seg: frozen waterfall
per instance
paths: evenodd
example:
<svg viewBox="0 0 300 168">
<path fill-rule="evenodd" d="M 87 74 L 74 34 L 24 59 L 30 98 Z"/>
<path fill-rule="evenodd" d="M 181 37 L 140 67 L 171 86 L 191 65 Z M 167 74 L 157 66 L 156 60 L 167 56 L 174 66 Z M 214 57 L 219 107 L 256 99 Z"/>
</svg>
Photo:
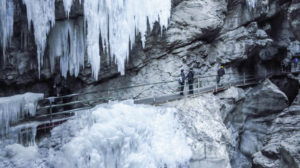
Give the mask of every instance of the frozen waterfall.
<svg viewBox="0 0 300 168">
<path fill-rule="evenodd" d="M 134 0 L 94 0 L 92 1 L 84 1 L 84 13 L 87 25 L 87 52 L 90 64 L 92 64 L 94 77 L 97 79 L 100 68 L 99 43 L 100 33 L 103 41 L 108 42 L 112 56 L 115 56 L 115 61 L 118 66 L 118 71 L 124 74 L 125 70 L 125 63 L 129 55 L 129 41 L 134 42 L 136 37 L 135 31 L 136 29 L 144 35 L 147 29 L 147 17 L 152 25 L 155 20 L 159 20 L 162 26 L 167 26 L 170 15 L 171 7 L 171 1 L 167 0 L 163 1 L 159 0 L 142 0 L 138 1 Z M 143 43 L 146 37 L 142 36 Z"/>
<path fill-rule="evenodd" d="M 60 59 L 62 69 L 61 72 L 64 77 L 68 71 L 77 77 L 81 64 L 81 60 L 84 60 L 84 53 L 86 53 L 88 60 L 91 65 L 94 78 L 97 80 L 100 69 L 100 47 L 99 38 L 102 37 L 102 41 L 108 45 L 107 50 L 115 60 L 115 62 L 118 66 L 118 70 L 121 74 L 125 74 L 125 63 L 128 58 L 130 49 L 129 42 L 134 43 L 137 30 L 143 34 L 142 39 L 144 43 L 145 39 L 144 33 L 145 35 L 147 28 L 147 20 L 148 18 L 152 26 L 155 21 L 159 21 L 161 25 L 167 27 L 171 9 L 171 0 L 167 0 L 163 1 L 159 0 L 142 0 L 138 1 L 134 0 L 87 0 L 82 2 L 79 0 L 80 3 L 83 3 L 85 20 L 87 32 L 85 42 L 83 44 L 81 34 L 76 36 L 76 33 L 82 33 L 83 36 L 85 31 L 80 32 L 73 26 L 64 26 L 61 24 L 54 29 L 53 32 L 59 33 L 56 35 L 51 35 L 52 39 L 50 39 L 50 57 L 57 57 L 59 53 Z M 32 23 L 34 30 L 35 42 L 37 46 L 37 54 L 39 74 L 42 66 L 45 49 L 47 45 L 47 37 L 51 29 L 55 23 L 55 0 L 39 0 L 35 1 L 29 0 L 23 0 L 23 1 L 27 8 L 28 28 L 30 28 Z M 78 55 L 70 52 L 68 53 L 63 53 L 61 52 L 67 48 L 64 46 L 56 50 L 57 44 L 53 44 L 53 39 L 66 42 L 68 33 L 71 38 L 72 32 L 74 36 L 73 40 L 80 40 L 77 42 L 71 42 L 70 48 L 81 51 Z M 72 0 L 63 0 L 64 8 L 68 18 L 74 1 Z M 70 63 L 70 59 L 73 59 L 74 63 Z M 83 45 L 78 49 L 77 49 L 78 45 Z M 49 58 L 53 61 L 54 58 Z M 72 25 L 72 23 L 67 24 Z"/>
<path fill-rule="evenodd" d="M 21 168 L 22 166 L 36 168 L 34 167 L 71 168 L 136 168 L 162 168 L 166 167 L 170 168 L 187 167 L 192 154 L 185 132 L 182 127 L 176 116 L 177 111 L 175 108 L 161 107 L 157 107 L 133 104 L 133 100 L 120 103 L 116 102 L 100 105 L 89 111 L 85 111 L 79 112 L 77 118 L 69 121 L 53 129 L 51 133 L 51 137 L 47 138 L 40 142 L 38 146 L 24 147 L 14 144 L 4 147 L 0 154 L 0 167 L 9 167 L 11 164 L 17 168 Z M 28 153 L 28 155 L 23 154 Z"/>
<path fill-rule="evenodd" d="M 49 32 L 51 27 L 53 27 L 55 23 L 55 0 L 23 0 L 23 2 L 26 6 L 27 10 L 28 28 L 29 30 L 32 22 L 34 29 L 35 42 L 37 47 L 38 71 L 40 76 L 40 71 L 41 67 L 43 64 L 43 59 L 46 46 L 47 42 L 47 36 Z"/>
<path fill-rule="evenodd" d="M 55 26 L 50 33 L 48 45 L 49 45 L 49 51 L 51 70 L 52 74 L 55 70 L 55 61 L 58 56 L 60 59 L 60 66 L 61 74 L 66 78 L 68 73 L 77 77 L 79 73 L 80 67 L 84 67 L 85 42 L 84 31 L 83 19 L 78 19 L 76 20 L 58 21 Z"/>
<path fill-rule="evenodd" d="M 3 60 L 4 64 L 6 60 L 5 53 L 7 45 L 9 42 L 13 34 L 14 16 L 14 7 L 13 0 L 1 0 L 0 5 L 0 42 L 2 46 Z"/>
</svg>

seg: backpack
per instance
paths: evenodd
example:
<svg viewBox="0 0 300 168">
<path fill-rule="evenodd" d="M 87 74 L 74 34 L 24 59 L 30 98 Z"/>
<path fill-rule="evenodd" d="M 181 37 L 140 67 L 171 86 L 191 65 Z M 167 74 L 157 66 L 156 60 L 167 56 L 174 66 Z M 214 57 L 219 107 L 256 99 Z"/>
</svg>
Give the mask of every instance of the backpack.
<svg viewBox="0 0 300 168">
<path fill-rule="evenodd" d="M 218 75 L 221 76 L 223 76 L 225 73 L 224 69 L 222 68 L 221 67 L 218 71 Z"/>
<path fill-rule="evenodd" d="M 178 79 L 179 84 L 182 84 L 183 83 L 183 79 L 181 75 Z"/>
</svg>

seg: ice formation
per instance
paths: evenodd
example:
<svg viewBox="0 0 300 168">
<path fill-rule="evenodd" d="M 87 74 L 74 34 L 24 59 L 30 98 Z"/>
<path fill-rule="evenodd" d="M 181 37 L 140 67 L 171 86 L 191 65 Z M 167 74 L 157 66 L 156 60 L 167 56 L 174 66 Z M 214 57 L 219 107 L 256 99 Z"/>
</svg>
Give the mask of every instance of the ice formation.
<svg viewBox="0 0 300 168">
<path fill-rule="evenodd" d="M 38 100 L 42 99 L 45 96 L 42 94 L 31 93 L 27 93 L 22 95 L 17 95 L 9 97 L 4 97 L 0 98 L 0 131 L 1 135 L 5 134 L 8 130 L 10 126 L 10 124 L 15 123 L 20 120 L 25 118 L 23 117 L 28 116 L 34 116 L 36 113 L 36 108 Z"/>
<path fill-rule="evenodd" d="M 138 105 L 134 105 L 132 101 L 117 103 L 116 102 L 96 107 L 85 115 L 79 115 L 77 119 L 70 120 L 52 130 L 50 138 L 44 140 L 39 146 L 43 146 L 43 148 L 32 147 L 24 148 L 18 145 L 10 145 L 4 148 L 0 153 L 0 168 L 2 160 L 19 168 L 26 164 L 26 167 L 79 168 L 155 168 L 164 168 L 162 167 L 175 168 L 180 167 L 184 168 L 188 166 L 192 153 L 183 129 L 175 116 L 176 109 L 172 108 L 162 108 L 150 106 Z M 24 156 L 20 156 L 19 152 L 26 153 L 34 153 L 36 157 Z M 7 152 L 13 153 L 7 156 Z"/>
<path fill-rule="evenodd" d="M 134 43 L 136 34 L 137 31 L 141 32 L 143 43 L 145 40 L 145 35 L 147 28 L 147 20 L 148 18 L 151 26 L 155 21 L 159 21 L 161 25 L 167 27 L 171 9 L 171 0 L 166 0 L 164 1 L 158 0 L 87 0 L 83 2 L 84 10 L 84 16 L 87 28 L 86 45 L 81 47 L 86 47 L 88 60 L 91 65 L 94 78 L 97 80 L 100 69 L 100 45 L 99 40 L 102 36 L 102 41 L 109 46 L 105 47 L 108 53 L 115 58 L 115 61 L 118 66 L 118 71 L 123 75 L 125 71 L 125 63 L 128 58 L 130 49 L 129 42 Z M 28 26 L 30 29 L 32 23 L 34 28 L 35 42 L 37 46 L 37 54 L 39 74 L 43 63 L 43 59 L 48 33 L 55 23 L 55 0 L 22 0 L 27 7 Z M 63 0 L 64 8 L 67 16 L 69 16 L 74 0 Z M 75 74 L 79 68 L 78 63 L 74 63 L 75 67 L 66 67 L 62 70 L 63 76 L 67 72 L 66 68 L 72 68 L 68 70 Z M 64 65 L 70 65 L 70 59 L 64 55 L 61 59 L 61 63 Z M 73 28 L 66 28 L 66 26 L 61 26 L 63 29 L 63 34 L 67 30 L 74 30 Z M 85 58 L 77 58 L 77 60 L 82 60 Z M 82 40 L 76 43 L 82 44 Z M 81 0 L 78 1 L 82 4 Z M 53 35 L 57 37 L 59 35 Z"/>
<path fill-rule="evenodd" d="M 154 168 L 167 166 L 169 168 L 175 168 L 180 165 L 183 166 L 188 162 L 191 156 L 191 152 L 186 139 L 184 132 L 174 117 L 175 109 L 171 108 L 159 108 L 148 106 L 138 105 L 134 105 L 132 101 L 120 103 L 113 103 L 106 105 L 101 105 L 92 110 L 91 120 L 93 123 L 90 127 L 86 123 L 84 128 L 68 143 L 64 145 L 60 151 L 52 155 L 55 162 L 55 167 L 79 167 L 83 168 L 88 167 L 99 167 L 108 168 L 112 167 L 121 168 Z M 53 131 L 62 132 L 59 128 Z"/>
<path fill-rule="evenodd" d="M 64 8 L 65 11 L 68 18 L 69 18 L 69 13 L 70 13 L 73 2 L 73 0 L 63 0 Z"/>
<path fill-rule="evenodd" d="M 103 41 L 109 44 L 111 55 L 115 57 L 115 61 L 118 66 L 118 71 L 124 74 L 126 60 L 129 54 L 129 42 L 130 40 L 133 44 L 135 40 L 135 30 L 139 31 L 144 35 L 147 29 L 147 16 L 151 24 L 156 20 L 159 20 L 162 26 L 167 26 L 170 15 L 171 7 L 171 0 L 138 0 L 140 1 L 132 0 L 94 0 L 92 1 L 84 1 L 84 14 L 87 25 L 87 52 L 89 60 L 92 66 L 94 78 L 97 79 L 100 68 L 100 52 L 99 43 L 100 33 Z M 142 36 L 143 43 L 146 37 Z"/>
<path fill-rule="evenodd" d="M 47 36 L 50 30 L 50 28 L 54 26 L 55 22 L 55 0 L 23 0 L 23 3 L 26 5 L 28 22 L 28 29 L 30 29 L 32 24 L 34 28 L 35 44 L 36 42 L 37 50 L 38 68 L 39 74 L 40 76 L 40 70 L 43 63 L 43 59 L 45 50 L 47 43 Z"/>
<path fill-rule="evenodd" d="M 0 42 L 2 46 L 3 57 L 4 63 L 5 61 L 5 52 L 8 44 L 13 34 L 14 16 L 14 7 L 13 0 L 1 0 L 0 5 Z"/>
<path fill-rule="evenodd" d="M 60 66 L 61 74 L 66 78 L 69 70 L 70 75 L 77 77 L 79 73 L 80 67 L 83 67 L 84 65 L 85 44 L 83 19 L 76 19 L 78 20 L 73 20 L 61 21 L 57 22 L 50 34 L 48 44 L 51 69 L 51 72 L 54 72 L 55 68 L 55 61 L 58 56 L 60 59 Z"/>
<path fill-rule="evenodd" d="M 46 168 L 46 166 L 43 166 L 41 162 L 43 161 L 38 162 L 36 158 L 40 157 L 39 156 L 38 150 L 37 146 L 24 147 L 24 146 L 17 144 L 12 144 L 14 145 L 9 145 L 4 148 L 3 147 L 0 151 L 0 167 L 3 168 L 43 168 L 41 167 Z M 14 156 L 10 159 L 6 159 L 5 157 L 2 156 L 7 155 Z"/>
<path fill-rule="evenodd" d="M 255 8 L 257 1 L 258 0 L 247 0 L 248 5 L 252 8 Z"/>
</svg>

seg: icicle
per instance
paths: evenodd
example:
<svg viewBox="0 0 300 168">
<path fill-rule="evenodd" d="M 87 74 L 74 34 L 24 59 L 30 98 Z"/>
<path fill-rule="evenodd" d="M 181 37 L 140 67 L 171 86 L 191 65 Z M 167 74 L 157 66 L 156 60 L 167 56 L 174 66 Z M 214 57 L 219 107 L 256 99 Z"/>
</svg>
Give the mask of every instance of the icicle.
<svg viewBox="0 0 300 168">
<path fill-rule="evenodd" d="M 135 40 L 135 27 L 142 33 L 142 40 L 144 45 L 145 39 L 145 34 L 147 30 L 147 18 L 148 16 L 150 25 L 154 24 L 154 21 L 159 19 L 162 26 L 167 26 L 171 8 L 171 0 L 162 1 L 160 0 L 143 0 L 139 1 L 133 0 L 86 0 L 84 3 L 84 15 L 87 26 L 87 36 L 86 40 L 88 60 L 92 67 L 92 72 L 95 79 L 97 80 L 100 69 L 100 48 L 99 44 L 100 32 L 101 32 L 103 44 L 107 43 L 106 51 L 105 52 L 110 54 L 118 65 L 118 71 L 123 75 L 125 71 L 125 61 L 128 60 L 129 53 L 129 49 L 128 45 L 129 41 L 134 42 Z M 55 0 L 38 0 L 34 1 L 30 0 L 23 0 L 27 8 L 28 25 L 30 28 L 30 23 L 32 22 L 34 28 L 35 40 L 37 47 L 37 56 L 38 60 L 39 74 L 43 60 L 47 37 L 48 34 L 55 21 Z M 78 66 L 84 58 L 79 59 L 78 55 L 69 53 L 67 59 L 65 51 L 63 54 L 55 52 L 62 52 L 67 43 L 61 46 L 57 46 L 59 49 L 52 49 L 52 64 L 55 56 L 61 56 L 61 66 L 63 75 L 66 76 L 68 71 L 77 77 L 79 69 Z M 75 49 L 79 47 L 79 55 L 81 55 L 84 46 L 81 35 L 76 35 L 78 29 L 73 32 L 75 28 L 68 28 L 69 32 L 76 36 L 68 35 L 72 39 L 70 52 L 75 52 Z M 63 0 L 64 6 L 67 15 L 68 17 L 72 6 L 73 0 Z M 78 44 L 72 41 L 72 40 L 76 40 L 80 36 Z M 66 32 L 64 32 L 63 40 L 66 41 Z M 72 46 L 77 45 L 72 48 Z"/>
<path fill-rule="evenodd" d="M 69 18 L 69 13 L 70 13 L 73 2 L 73 0 L 63 0 L 64 8 L 68 18 Z"/>
<path fill-rule="evenodd" d="M 27 93 L 22 95 L 17 95 L 9 97 L 4 97 L 0 98 L 0 127 L 1 135 L 5 134 L 8 130 L 11 123 L 15 123 L 20 120 L 25 118 L 25 116 L 35 116 L 36 112 L 37 101 L 41 99 L 45 96 L 42 94 Z"/>
<path fill-rule="evenodd" d="M 13 0 L 1 0 L 0 5 L 0 33 L 1 39 L 0 37 L 0 42 L 2 46 L 3 58 L 5 64 L 6 57 L 5 59 L 5 53 L 8 43 L 9 45 L 10 40 L 13 35 L 14 16 L 14 7 Z"/>
<path fill-rule="evenodd" d="M 54 26 L 55 22 L 55 0 L 23 0 L 23 2 L 26 6 L 27 10 L 28 26 L 29 30 L 32 22 L 34 29 L 35 41 L 37 48 L 37 53 L 38 65 L 39 77 L 40 75 L 40 70 L 43 62 L 43 58 L 47 40 L 47 36 L 50 30 L 50 28 Z"/>
<path fill-rule="evenodd" d="M 109 43 L 111 55 L 115 56 L 115 60 L 118 65 L 118 71 L 123 75 L 125 71 L 125 62 L 129 54 L 128 42 L 129 44 L 128 36 L 131 42 L 135 42 L 135 26 L 142 34 L 142 41 L 145 42 L 145 38 L 144 36 L 147 30 L 147 16 L 151 25 L 159 18 L 161 26 L 167 27 L 169 16 L 170 18 L 171 4 L 171 0 L 167 0 L 163 1 L 159 0 L 142 0 L 138 1 L 134 0 L 94 0 L 92 1 L 84 1 L 84 14 L 87 25 L 87 52 L 89 60 L 92 66 L 93 74 L 94 78 L 97 79 L 100 68 L 100 57 L 99 46 L 100 30 L 104 42 Z"/>
<path fill-rule="evenodd" d="M 52 74 L 54 72 L 55 64 L 55 58 L 60 56 L 60 67 L 62 76 L 67 77 L 68 72 L 76 77 L 78 76 L 80 68 L 84 66 L 85 43 L 83 25 L 83 19 L 78 19 L 77 21 L 69 20 L 61 22 L 57 22 L 50 34 L 48 43 L 49 47 L 49 53 L 51 69 Z"/>
<path fill-rule="evenodd" d="M 255 8 L 256 4 L 256 0 L 247 0 L 248 5 L 252 8 Z"/>
</svg>

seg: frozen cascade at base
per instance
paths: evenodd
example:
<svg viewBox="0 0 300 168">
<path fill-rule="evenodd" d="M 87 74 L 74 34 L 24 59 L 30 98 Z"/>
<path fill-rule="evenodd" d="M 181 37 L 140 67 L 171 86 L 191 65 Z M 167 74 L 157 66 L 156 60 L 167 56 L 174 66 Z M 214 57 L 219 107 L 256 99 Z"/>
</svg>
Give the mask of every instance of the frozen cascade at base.
<svg viewBox="0 0 300 168">
<path fill-rule="evenodd" d="M 13 0 L 1 0 L 0 5 L 0 42 L 2 46 L 2 52 L 4 63 L 6 59 L 5 57 L 5 53 L 7 45 L 9 42 L 13 34 L 14 16 L 14 7 Z"/>
<path fill-rule="evenodd" d="M 35 44 L 36 42 L 37 50 L 37 54 L 38 64 L 39 76 L 40 74 L 40 70 L 43 63 L 44 52 L 46 47 L 47 41 L 47 36 L 50 30 L 50 28 L 54 26 L 55 22 L 55 0 L 23 0 L 23 3 L 26 5 L 28 22 L 28 27 L 29 31 L 32 23 L 34 28 Z"/>
<path fill-rule="evenodd" d="M 174 114 L 178 111 L 173 108 L 162 108 L 150 106 L 138 105 L 134 105 L 132 101 L 119 103 L 113 102 L 109 104 L 99 105 L 90 111 L 78 113 L 77 119 L 71 120 L 53 129 L 50 138 L 46 138 L 37 145 L 40 146 L 24 147 L 15 144 L 6 146 L 0 152 L 0 167 L 14 167 L 16 168 L 27 167 L 38 168 L 36 167 L 69 168 L 146 168 L 175 168 L 179 167 L 183 168 L 188 166 L 192 153 L 183 129 Z"/>
<path fill-rule="evenodd" d="M 60 68 L 62 76 L 66 78 L 69 70 L 70 75 L 78 76 L 80 68 L 84 66 L 85 43 L 83 23 L 84 23 L 82 18 L 76 20 L 58 21 L 53 29 L 50 34 L 48 43 L 49 47 L 49 52 L 51 68 L 51 72 L 53 73 L 55 69 L 56 59 L 58 56 L 60 59 Z"/>
<path fill-rule="evenodd" d="M 10 127 L 10 124 L 16 123 L 18 121 L 25 118 L 27 116 L 35 116 L 36 111 L 37 101 L 41 99 L 45 96 L 42 94 L 31 93 L 27 93 L 22 95 L 17 95 L 9 97 L 4 97 L 0 98 L 0 134 L 3 135 L 7 133 Z"/>
</svg>

